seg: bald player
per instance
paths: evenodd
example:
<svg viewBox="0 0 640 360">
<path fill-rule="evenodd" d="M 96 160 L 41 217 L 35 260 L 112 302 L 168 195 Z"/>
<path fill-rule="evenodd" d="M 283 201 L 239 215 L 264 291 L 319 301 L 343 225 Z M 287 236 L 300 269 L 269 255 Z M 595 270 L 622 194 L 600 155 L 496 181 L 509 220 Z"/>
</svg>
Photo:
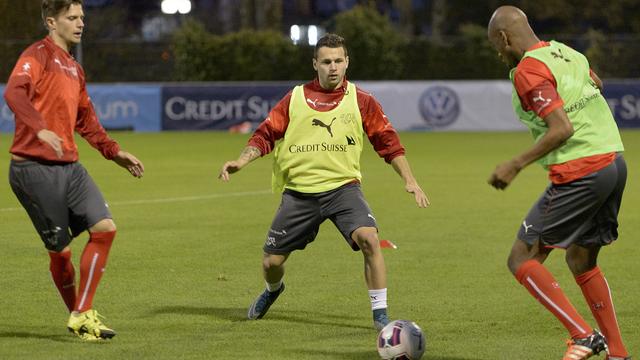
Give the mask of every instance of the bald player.
<svg viewBox="0 0 640 360">
<path fill-rule="evenodd" d="M 508 259 L 508 267 L 518 281 L 549 311 L 556 317 L 569 332 L 571 339 L 563 359 L 586 359 L 606 349 L 608 360 L 630 359 L 621 337 L 608 283 L 596 262 L 601 248 L 617 239 L 617 218 L 628 173 L 622 153 L 623 146 L 616 124 L 606 101 L 601 93 L 602 83 L 582 54 L 561 43 L 540 41 L 529 25 L 526 15 L 518 8 L 511 6 L 501 6 L 495 11 L 488 25 L 488 38 L 500 57 L 511 69 L 510 78 L 514 86 L 512 102 L 519 119 L 528 127 L 535 140 L 534 145 L 512 159 L 497 166 L 487 182 L 497 189 L 504 190 L 521 170 L 533 162 L 539 162 L 549 173 L 550 184 L 535 203 L 522 223 Z M 565 259 L 579 286 L 601 331 L 595 330 L 580 316 L 552 275 L 542 264 L 554 247 L 566 250 Z"/>
</svg>

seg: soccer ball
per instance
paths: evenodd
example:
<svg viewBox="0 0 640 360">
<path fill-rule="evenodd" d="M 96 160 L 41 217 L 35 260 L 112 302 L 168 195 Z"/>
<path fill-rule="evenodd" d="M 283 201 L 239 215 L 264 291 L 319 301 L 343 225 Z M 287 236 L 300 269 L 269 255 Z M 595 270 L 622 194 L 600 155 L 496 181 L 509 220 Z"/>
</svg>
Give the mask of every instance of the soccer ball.
<svg viewBox="0 0 640 360">
<path fill-rule="evenodd" d="M 414 322 L 406 320 L 395 320 L 386 325 L 380 332 L 377 339 L 377 350 L 382 359 L 389 360 L 415 360 L 420 359 L 425 351 L 426 345 L 426 339 L 420 327 Z"/>
</svg>

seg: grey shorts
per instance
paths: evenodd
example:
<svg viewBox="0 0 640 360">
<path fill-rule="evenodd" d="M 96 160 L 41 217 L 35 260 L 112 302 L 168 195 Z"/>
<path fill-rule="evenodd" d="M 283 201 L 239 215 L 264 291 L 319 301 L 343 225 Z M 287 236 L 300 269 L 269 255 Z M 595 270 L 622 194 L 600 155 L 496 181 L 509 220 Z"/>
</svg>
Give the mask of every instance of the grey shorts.
<svg viewBox="0 0 640 360">
<path fill-rule="evenodd" d="M 354 251 L 360 250 L 358 246 L 351 238 L 352 232 L 361 227 L 377 227 L 375 219 L 361 191 L 360 184 L 356 183 L 350 183 L 333 190 L 316 194 L 305 194 L 289 190 L 285 190 L 282 196 L 282 200 L 268 233 L 263 249 L 265 253 L 274 254 L 287 254 L 295 250 L 305 249 L 306 245 L 314 240 L 318 232 L 320 224 L 329 218 L 342 234 L 344 238 Z"/>
<path fill-rule="evenodd" d="M 112 217 L 101 193 L 83 166 L 79 162 L 64 164 L 43 163 L 34 161 L 11 161 L 9 175 L 9 181 L 12 189 L 20 202 L 27 212 L 33 224 L 47 249 L 58 252 L 64 249 L 72 241 L 70 240 L 100 221 Z"/>
<path fill-rule="evenodd" d="M 564 184 L 551 184 L 533 206 L 521 225 L 517 237 L 532 246 L 539 239 L 547 247 L 567 248 L 572 244 L 576 244 L 586 247 L 607 245 L 617 239 L 618 215 L 626 182 L 627 172 L 626 164 L 622 155 L 618 154 L 614 162 L 602 169 L 574 181 Z"/>
</svg>

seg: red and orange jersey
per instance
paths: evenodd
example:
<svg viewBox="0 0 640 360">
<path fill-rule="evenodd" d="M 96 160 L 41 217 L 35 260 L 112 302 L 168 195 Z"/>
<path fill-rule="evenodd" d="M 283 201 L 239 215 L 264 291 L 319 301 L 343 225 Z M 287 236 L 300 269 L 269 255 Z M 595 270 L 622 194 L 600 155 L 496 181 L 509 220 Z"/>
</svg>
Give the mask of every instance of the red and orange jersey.
<svg viewBox="0 0 640 360">
<path fill-rule="evenodd" d="M 405 149 L 401 144 L 397 133 L 390 123 L 383 111 L 381 106 L 371 94 L 356 88 L 358 106 L 361 114 L 364 130 L 375 151 L 388 162 L 398 156 L 405 154 Z M 283 97 L 270 112 L 267 118 L 260 125 L 249 140 L 248 145 L 253 146 L 260 149 L 262 156 L 270 153 L 274 148 L 276 141 L 283 138 L 289 123 L 289 108 L 291 97 L 291 92 Z M 345 79 L 342 86 L 334 90 L 327 91 L 321 87 L 317 78 L 315 80 L 305 84 L 303 88 L 306 101 L 311 107 L 318 111 L 329 111 L 337 107 L 347 91 L 347 83 Z"/>
<path fill-rule="evenodd" d="M 27 158 L 59 162 L 74 162 L 78 160 L 78 153 L 74 138 L 74 131 L 76 131 L 108 159 L 114 158 L 120 149 L 117 143 L 109 137 L 99 122 L 86 89 L 85 75 L 82 68 L 69 53 L 55 44 L 51 38 L 47 37 L 33 44 L 22 53 L 8 80 L 4 96 L 8 105 L 15 114 L 15 134 L 10 153 Z M 58 158 L 53 149 L 41 142 L 37 137 L 37 133 L 44 129 L 52 131 L 62 138 L 63 158 Z"/>
</svg>

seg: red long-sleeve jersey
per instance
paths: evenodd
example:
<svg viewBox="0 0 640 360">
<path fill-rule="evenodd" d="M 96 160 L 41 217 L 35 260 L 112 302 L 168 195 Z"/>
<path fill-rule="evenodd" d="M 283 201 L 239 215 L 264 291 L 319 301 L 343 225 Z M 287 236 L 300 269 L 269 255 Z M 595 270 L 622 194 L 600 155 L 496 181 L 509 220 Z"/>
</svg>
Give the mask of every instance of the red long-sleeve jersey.
<svg viewBox="0 0 640 360">
<path fill-rule="evenodd" d="M 388 162 L 398 156 L 405 154 L 405 149 L 401 144 L 397 133 L 388 120 L 381 106 L 371 94 L 357 88 L 357 100 L 363 123 L 363 128 L 376 152 Z M 249 140 L 248 145 L 258 148 L 263 156 L 269 153 L 273 150 L 276 141 L 283 138 L 289 123 L 289 108 L 291 97 L 291 91 L 270 111 L 268 116 L 260 125 Z M 321 87 L 317 78 L 303 86 L 306 102 L 317 111 L 329 111 L 339 105 L 347 90 L 347 82 L 343 80 L 343 85 L 333 90 L 326 90 Z"/>
<path fill-rule="evenodd" d="M 105 130 L 99 122 L 87 92 L 84 71 L 68 52 L 56 45 L 50 37 L 46 38 L 33 44 L 22 53 L 7 83 L 4 96 L 7 104 L 15 114 L 15 134 L 10 152 L 16 155 L 32 159 L 59 162 L 74 162 L 78 160 L 78 153 L 74 138 L 74 129 L 107 159 L 113 159 L 120 149 L 118 144 L 108 136 Z M 37 137 L 37 133 L 44 129 L 52 131 L 62 138 L 63 157 L 59 159 L 51 147 L 41 142 Z"/>
</svg>

